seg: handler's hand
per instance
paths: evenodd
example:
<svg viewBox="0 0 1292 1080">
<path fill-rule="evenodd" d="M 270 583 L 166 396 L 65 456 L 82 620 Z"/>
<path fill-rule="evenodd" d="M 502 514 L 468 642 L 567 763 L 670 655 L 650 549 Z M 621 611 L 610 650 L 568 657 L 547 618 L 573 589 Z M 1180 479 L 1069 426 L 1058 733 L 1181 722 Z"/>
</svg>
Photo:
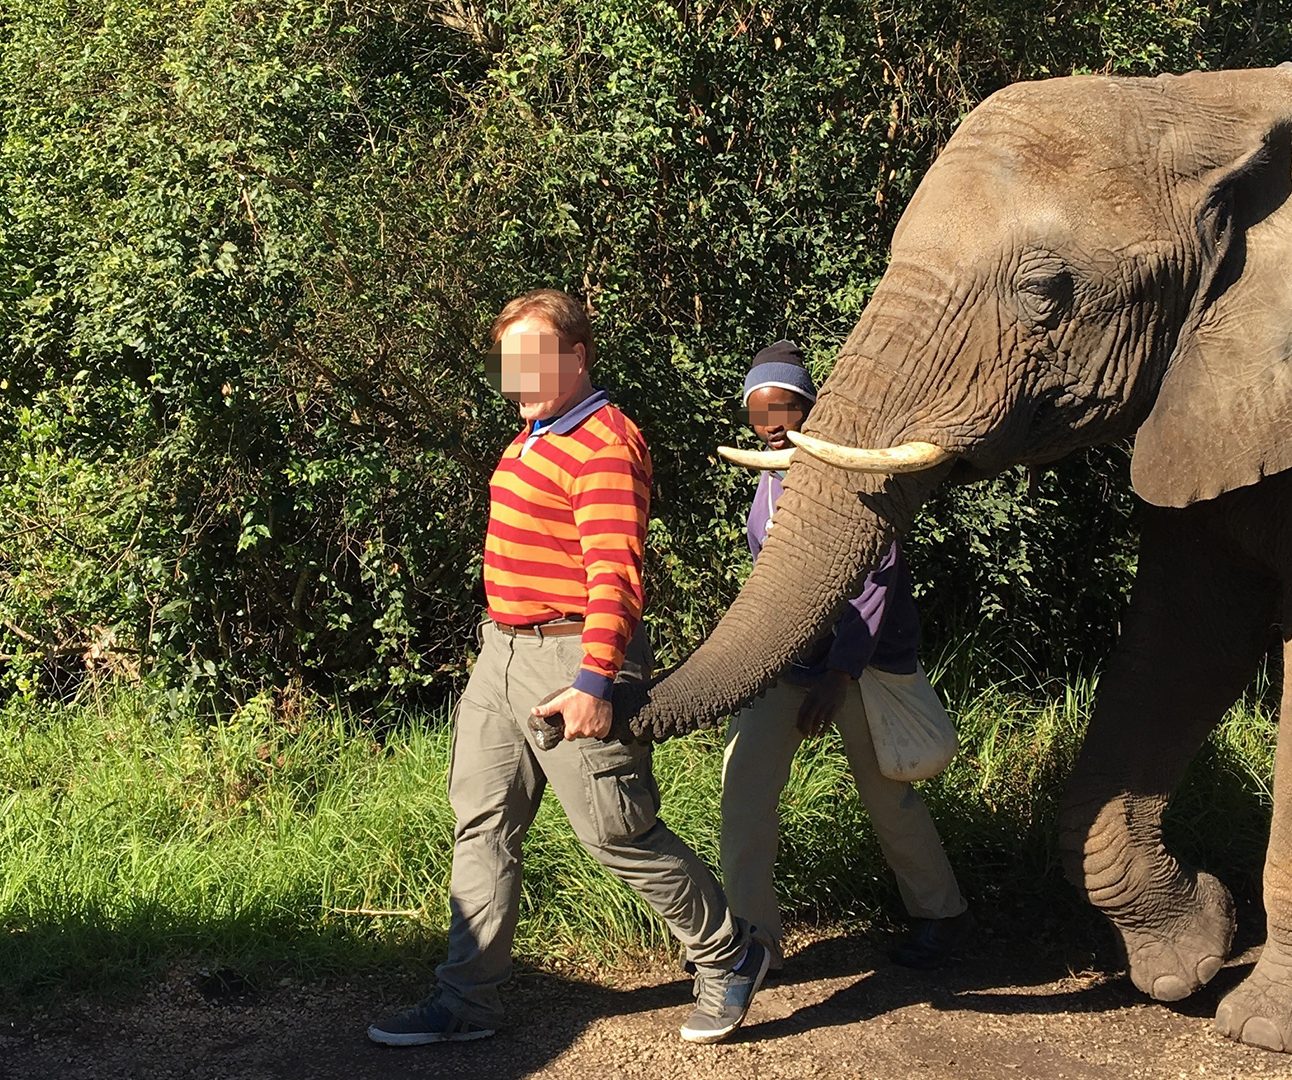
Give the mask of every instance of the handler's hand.
<svg viewBox="0 0 1292 1080">
<path fill-rule="evenodd" d="M 800 708 L 796 722 L 798 728 L 805 737 L 820 736 L 831 723 L 844 701 L 851 678 L 845 671 L 829 670 L 810 688 Z"/>
<path fill-rule="evenodd" d="M 564 722 L 564 739 L 569 740 L 584 737 L 603 739 L 611 732 L 613 709 L 610 701 L 601 699 L 571 687 L 548 702 L 536 706 L 530 711 L 533 715 L 546 718 L 556 713 L 562 714 Z"/>
</svg>

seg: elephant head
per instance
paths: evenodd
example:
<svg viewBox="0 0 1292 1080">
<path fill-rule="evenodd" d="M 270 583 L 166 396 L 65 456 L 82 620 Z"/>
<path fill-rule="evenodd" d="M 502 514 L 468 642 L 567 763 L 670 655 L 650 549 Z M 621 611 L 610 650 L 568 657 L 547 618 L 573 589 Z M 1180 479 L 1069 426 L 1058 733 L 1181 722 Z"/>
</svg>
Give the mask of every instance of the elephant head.
<svg viewBox="0 0 1292 1080">
<path fill-rule="evenodd" d="M 682 665 L 647 688 L 622 687 L 615 714 L 636 733 L 660 738 L 713 724 L 761 691 L 801 647 L 826 629 L 895 536 L 905 531 L 935 484 L 984 477 L 1013 465 L 1046 463 L 1084 447 L 1137 434 L 1132 466 L 1133 487 L 1148 502 L 1171 507 L 1208 499 L 1292 465 L 1292 65 L 1280 68 L 1152 78 L 1072 77 L 1011 86 L 993 95 L 966 118 L 921 182 L 894 234 L 889 268 L 845 344 L 793 453 L 772 535 L 742 592 L 706 641 Z"/>
</svg>

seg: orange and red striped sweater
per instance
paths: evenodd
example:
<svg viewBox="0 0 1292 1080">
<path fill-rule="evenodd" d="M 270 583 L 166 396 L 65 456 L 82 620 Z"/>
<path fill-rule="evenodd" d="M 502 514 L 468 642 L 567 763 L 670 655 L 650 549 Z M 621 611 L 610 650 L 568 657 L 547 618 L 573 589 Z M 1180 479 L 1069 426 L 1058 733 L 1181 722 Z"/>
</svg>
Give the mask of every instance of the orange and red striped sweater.
<svg viewBox="0 0 1292 1080">
<path fill-rule="evenodd" d="M 583 616 L 583 659 L 574 687 L 608 700 L 613 682 L 622 665 L 626 646 L 641 617 L 644 602 L 642 566 L 650 497 L 651 463 L 645 441 L 635 424 L 611 404 L 605 391 L 599 390 L 532 437 L 529 426 L 506 448 L 490 481 L 491 507 L 484 556 L 484 583 L 490 618 L 501 624 L 528 627 L 566 616 Z"/>
</svg>

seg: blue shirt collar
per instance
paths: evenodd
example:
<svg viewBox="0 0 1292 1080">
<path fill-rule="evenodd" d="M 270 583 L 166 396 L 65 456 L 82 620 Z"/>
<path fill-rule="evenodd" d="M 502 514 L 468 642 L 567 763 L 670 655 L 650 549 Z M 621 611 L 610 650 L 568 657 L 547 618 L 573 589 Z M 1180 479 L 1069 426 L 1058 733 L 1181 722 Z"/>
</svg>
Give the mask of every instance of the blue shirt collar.
<svg viewBox="0 0 1292 1080">
<path fill-rule="evenodd" d="M 572 431 L 584 420 L 610 401 L 608 393 L 605 389 L 594 389 L 590 395 L 555 419 L 532 422 L 530 426 L 530 434 L 545 434 L 550 432 L 560 435 L 567 435 Z"/>
</svg>

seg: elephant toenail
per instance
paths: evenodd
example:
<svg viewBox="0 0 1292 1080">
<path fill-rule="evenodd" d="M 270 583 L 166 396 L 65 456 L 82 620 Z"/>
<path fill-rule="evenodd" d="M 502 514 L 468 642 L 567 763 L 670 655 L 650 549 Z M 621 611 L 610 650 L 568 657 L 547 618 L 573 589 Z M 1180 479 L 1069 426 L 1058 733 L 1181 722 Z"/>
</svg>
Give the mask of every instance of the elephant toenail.
<svg viewBox="0 0 1292 1080">
<path fill-rule="evenodd" d="M 1209 982 L 1220 969 L 1223 963 L 1223 958 L 1216 956 L 1208 956 L 1199 961 L 1196 968 L 1197 977 L 1200 985 Z"/>
<path fill-rule="evenodd" d="M 1150 993 L 1151 998 L 1161 1001 L 1177 1001 L 1189 995 L 1193 989 L 1180 976 L 1168 974 L 1161 976 L 1154 980 Z"/>
<path fill-rule="evenodd" d="M 1284 1050 L 1284 1042 L 1277 1026 L 1268 1019 L 1263 1017 L 1253 1017 L 1246 1022 L 1239 1037 L 1242 1042 L 1276 1052 Z"/>
<path fill-rule="evenodd" d="M 1233 1039 L 1238 1039 L 1241 1032 L 1234 1027 L 1233 1008 L 1228 1001 L 1222 1001 L 1218 1007 L 1214 1019 L 1214 1026 L 1220 1034 Z"/>
</svg>

